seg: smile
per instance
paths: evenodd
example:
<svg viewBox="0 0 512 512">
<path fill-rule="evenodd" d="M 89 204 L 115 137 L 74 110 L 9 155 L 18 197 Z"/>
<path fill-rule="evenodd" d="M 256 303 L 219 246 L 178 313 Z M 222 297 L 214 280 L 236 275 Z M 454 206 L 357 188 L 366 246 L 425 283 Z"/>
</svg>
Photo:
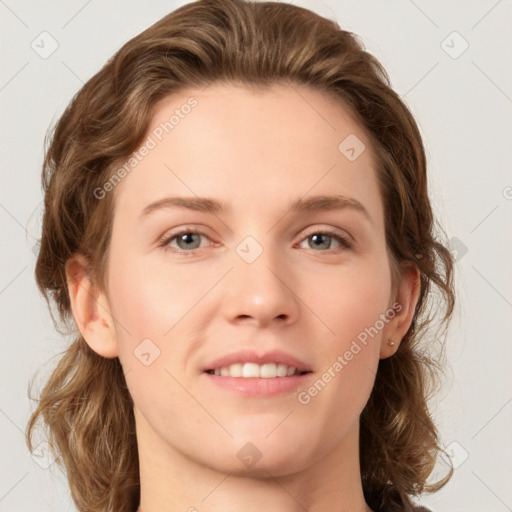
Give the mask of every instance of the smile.
<svg viewBox="0 0 512 512">
<path fill-rule="evenodd" d="M 285 365 L 287 364 L 267 363 L 260 365 L 256 363 L 247 362 L 245 363 L 236 363 L 226 366 L 207 370 L 206 373 L 218 376 L 226 377 L 245 378 L 261 378 L 265 379 L 281 377 L 282 378 L 305 374 L 308 371 L 298 371 L 296 367 Z"/>
</svg>

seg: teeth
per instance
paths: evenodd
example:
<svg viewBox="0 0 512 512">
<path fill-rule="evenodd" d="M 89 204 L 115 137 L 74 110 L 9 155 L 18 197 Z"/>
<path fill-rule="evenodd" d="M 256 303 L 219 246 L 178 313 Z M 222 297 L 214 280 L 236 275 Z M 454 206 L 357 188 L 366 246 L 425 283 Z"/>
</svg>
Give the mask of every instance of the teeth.
<svg viewBox="0 0 512 512">
<path fill-rule="evenodd" d="M 276 368 L 276 364 L 274 363 L 269 363 L 261 366 L 259 376 L 262 378 L 273 378 L 277 376 Z"/>
<path fill-rule="evenodd" d="M 242 377 L 243 371 L 243 365 L 238 363 L 239 364 L 234 364 L 227 368 L 224 368 L 224 372 L 227 369 L 227 376 L 238 377 Z M 221 371 L 222 373 L 222 368 Z"/>
<path fill-rule="evenodd" d="M 298 375 L 295 367 L 290 367 L 284 364 L 268 363 L 261 365 L 254 363 L 237 363 L 226 367 L 218 368 L 209 372 L 219 376 L 226 376 L 244 378 L 272 378 Z"/>
<path fill-rule="evenodd" d="M 280 364 L 278 366 L 277 364 L 276 372 L 278 377 L 286 377 L 287 375 L 288 368 L 286 365 Z"/>
<path fill-rule="evenodd" d="M 252 378 L 256 377 L 256 378 L 260 376 L 260 368 L 258 364 L 252 363 L 245 363 L 243 366 L 242 373 L 242 377 L 245 378 Z"/>
</svg>

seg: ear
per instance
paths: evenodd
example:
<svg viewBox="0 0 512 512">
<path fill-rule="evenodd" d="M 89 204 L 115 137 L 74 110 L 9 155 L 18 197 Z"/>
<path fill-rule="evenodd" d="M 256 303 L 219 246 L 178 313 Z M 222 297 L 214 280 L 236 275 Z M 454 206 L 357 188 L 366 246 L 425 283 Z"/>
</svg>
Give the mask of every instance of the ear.
<svg viewBox="0 0 512 512">
<path fill-rule="evenodd" d="M 393 318 L 386 324 L 381 341 L 380 358 L 382 359 L 392 356 L 398 348 L 400 343 L 411 326 L 419 296 L 421 287 L 420 277 L 420 273 L 416 266 L 412 264 L 406 263 L 402 265 L 401 278 L 395 299 L 390 308 L 395 314 Z M 388 339 L 395 343 L 392 345 L 388 344 Z"/>
<path fill-rule="evenodd" d="M 114 324 L 110 312 L 110 307 L 105 295 L 92 280 L 88 268 L 88 262 L 85 257 L 79 254 L 74 254 L 66 263 L 65 267 L 68 290 L 72 311 L 77 327 L 90 348 L 100 355 L 106 358 L 113 358 L 119 356 L 115 335 Z"/>
</svg>

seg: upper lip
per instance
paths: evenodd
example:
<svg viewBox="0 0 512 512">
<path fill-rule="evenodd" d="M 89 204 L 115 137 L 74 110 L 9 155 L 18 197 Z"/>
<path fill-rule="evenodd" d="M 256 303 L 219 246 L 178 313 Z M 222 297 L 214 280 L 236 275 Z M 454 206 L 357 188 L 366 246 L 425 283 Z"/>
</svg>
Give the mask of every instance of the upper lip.
<svg viewBox="0 0 512 512">
<path fill-rule="evenodd" d="M 203 372 L 229 366 L 238 363 L 255 363 L 261 365 L 268 363 L 284 364 L 290 367 L 295 367 L 297 371 L 304 372 L 312 371 L 310 366 L 293 356 L 282 351 L 276 350 L 262 353 L 258 353 L 253 350 L 240 350 L 218 358 L 207 364 L 202 370 Z"/>
</svg>

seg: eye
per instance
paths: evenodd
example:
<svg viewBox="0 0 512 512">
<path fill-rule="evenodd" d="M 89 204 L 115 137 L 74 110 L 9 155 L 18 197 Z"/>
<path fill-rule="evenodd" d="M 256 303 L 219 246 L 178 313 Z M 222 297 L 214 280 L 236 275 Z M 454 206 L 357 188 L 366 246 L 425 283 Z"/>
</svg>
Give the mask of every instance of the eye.
<svg viewBox="0 0 512 512">
<path fill-rule="evenodd" d="M 310 234 L 301 242 L 300 247 L 303 248 L 302 245 L 305 241 L 309 244 L 306 248 L 310 248 L 316 250 L 320 250 L 320 252 L 324 252 L 328 250 L 336 249 L 342 247 L 348 249 L 352 248 L 352 243 L 349 238 L 333 231 L 324 230 L 322 231 L 317 231 Z"/>
<path fill-rule="evenodd" d="M 210 240 L 205 234 L 193 229 L 184 229 L 179 232 L 166 235 L 158 244 L 166 250 L 177 253 L 191 252 L 196 249 L 199 249 L 208 245 L 201 245 L 202 239 Z"/>
</svg>

